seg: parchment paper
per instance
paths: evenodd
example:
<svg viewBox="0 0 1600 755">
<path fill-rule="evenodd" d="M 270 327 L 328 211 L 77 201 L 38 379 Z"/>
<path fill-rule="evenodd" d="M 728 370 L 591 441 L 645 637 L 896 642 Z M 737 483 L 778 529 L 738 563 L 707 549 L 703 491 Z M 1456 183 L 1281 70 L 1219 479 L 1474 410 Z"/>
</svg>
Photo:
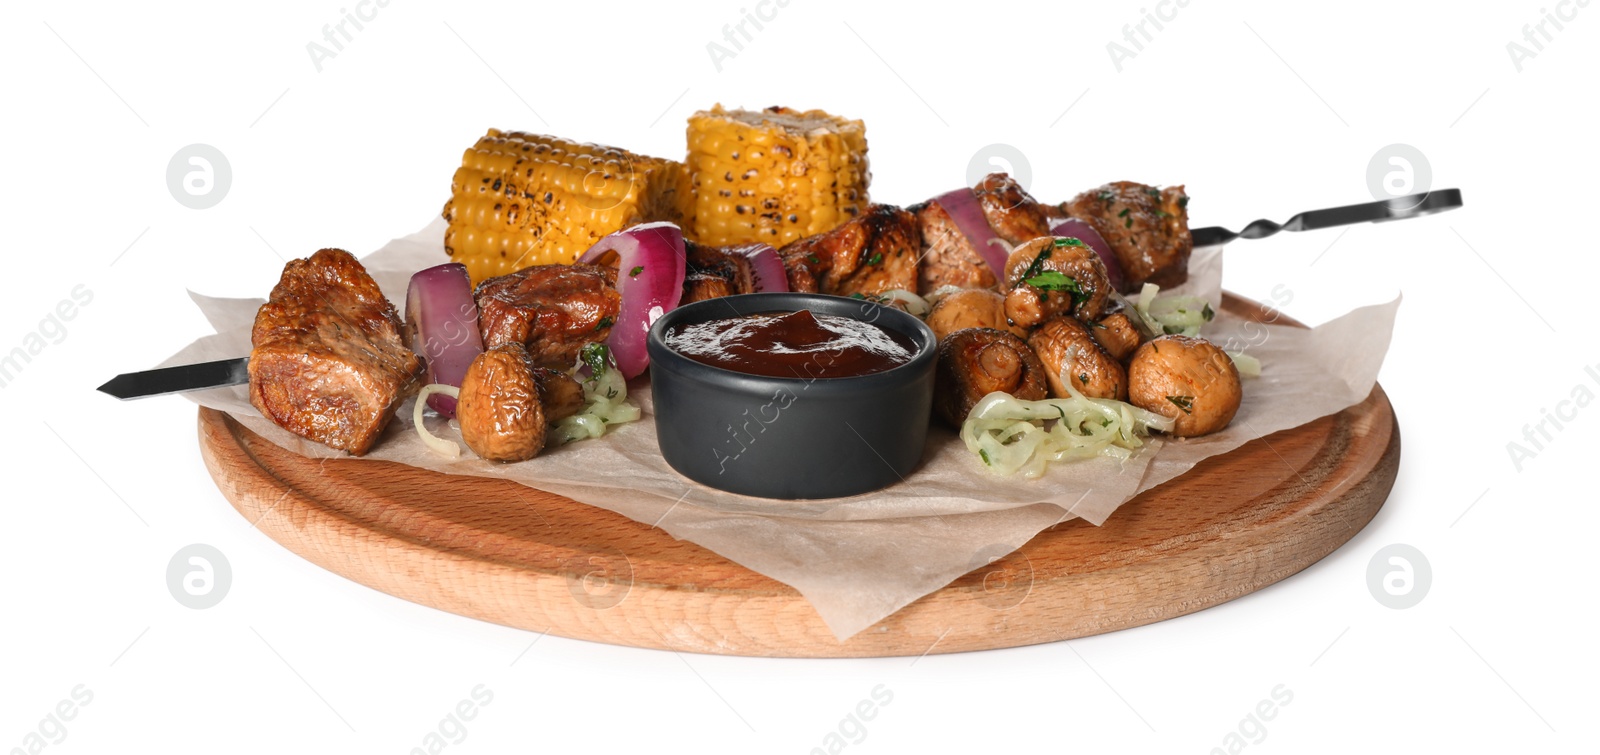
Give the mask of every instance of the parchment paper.
<svg viewBox="0 0 1600 755">
<path fill-rule="evenodd" d="M 551 449 L 527 462 L 500 465 L 471 457 L 450 461 L 426 449 L 413 431 L 410 401 L 403 406 L 368 459 L 393 461 L 447 473 L 503 478 L 623 514 L 796 588 L 806 597 L 841 641 L 958 577 L 1020 547 L 1041 530 L 1075 516 L 1099 525 L 1132 496 L 1182 474 L 1204 458 L 1232 450 L 1248 441 L 1334 413 L 1364 400 L 1373 386 L 1389 342 L 1399 301 L 1361 308 L 1312 330 L 1245 321 L 1220 309 L 1221 248 L 1195 250 L 1189 283 L 1170 292 L 1207 297 L 1219 315 L 1201 333 L 1227 350 L 1245 352 L 1262 360 L 1262 376 L 1244 381 L 1241 410 L 1227 430 L 1197 440 L 1155 439 L 1126 463 L 1107 458 L 1053 465 L 1043 479 L 997 478 L 967 452 L 956 434 L 935 422 L 921 466 L 902 483 L 869 495 L 821 501 L 774 501 L 721 492 L 689 481 L 673 472 L 659 456 L 647 377 L 629 383 L 629 398 L 643 409 L 642 420 L 614 428 L 605 437 Z M 190 293 L 217 333 L 199 339 L 161 364 L 167 366 L 248 355 L 250 326 L 263 299 L 222 299 Z M 443 261 L 444 220 L 438 218 L 421 232 L 393 241 L 362 260 L 387 295 L 401 307 L 411 273 Z M 227 412 L 265 439 L 309 457 L 344 457 L 348 455 L 296 437 L 261 417 L 249 403 L 247 388 L 238 386 L 185 394 L 198 404 Z M 460 442 L 454 427 L 431 415 L 426 421 L 435 433 Z M 683 645 L 704 644 L 705 639 L 686 629 Z"/>
</svg>

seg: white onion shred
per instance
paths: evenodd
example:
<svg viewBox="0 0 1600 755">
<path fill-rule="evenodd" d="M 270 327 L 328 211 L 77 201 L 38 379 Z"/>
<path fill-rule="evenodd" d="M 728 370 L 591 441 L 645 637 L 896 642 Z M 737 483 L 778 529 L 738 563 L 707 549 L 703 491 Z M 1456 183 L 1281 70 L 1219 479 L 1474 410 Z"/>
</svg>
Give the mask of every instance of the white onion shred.
<svg viewBox="0 0 1600 755">
<path fill-rule="evenodd" d="M 461 448 L 456 442 L 430 434 L 424 423 L 424 411 L 428 397 L 434 394 L 440 394 L 459 399 L 459 389 L 453 386 L 442 384 L 427 384 L 419 392 L 415 401 L 412 418 L 414 426 L 423 443 L 431 450 L 447 458 L 455 459 L 461 457 Z"/>
<path fill-rule="evenodd" d="M 626 402 L 627 386 L 621 371 L 616 368 L 609 355 L 602 352 L 594 362 L 587 362 L 593 376 L 586 378 L 580 372 L 587 363 L 582 357 L 570 373 L 582 386 L 586 404 L 577 413 L 559 420 L 550 431 L 548 442 L 555 445 L 604 436 L 608 426 L 635 421 L 642 415 L 638 407 Z M 602 365 L 599 370 L 594 369 L 596 364 Z"/>
<path fill-rule="evenodd" d="M 1152 430 L 1170 432 L 1175 422 L 1170 418 L 1116 400 L 1088 398 L 1067 382 L 1068 398 L 1027 401 L 1002 392 L 990 393 L 976 404 L 961 427 L 961 436 L 969 451 L 977 455 L 991 473 L 1006 477 L 1020 472 L 1026 478 L 1043 476 L 1049 463 L 1104 456 L 1127 460 Z"/>
<path fill-rule="evenodd" d="M 931 311 L 931 305 L 926 299 L 912 292 L 902 289 L 892 289 L 877 296 L 878 299 L 886 304 L 890 301 L 900 301 L 906 305 L 906 311 L 916 317 L 923 318 Z"/>
<path fill-rule="evenodd" d="M 945 284 L 923 298 L 931 307 L 936 305 L 944 298 L 952 294 L 959 293 L 968 289 L 955 285 Z"/>
<path fill-rule="evenodd" d="M 1261 376 L 1261 362 L 1257 358 L 1242 352 L 1227 352 L 1241 376 L 1247 378 L 1256 378 Z"/>
</svg>

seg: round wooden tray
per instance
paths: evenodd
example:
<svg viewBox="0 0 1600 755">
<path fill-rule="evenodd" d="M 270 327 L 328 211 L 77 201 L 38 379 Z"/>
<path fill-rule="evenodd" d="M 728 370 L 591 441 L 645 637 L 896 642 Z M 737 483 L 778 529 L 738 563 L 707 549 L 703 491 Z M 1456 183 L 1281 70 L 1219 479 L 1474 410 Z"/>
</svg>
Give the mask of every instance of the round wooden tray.
<svg viewBox="0 0 1600 755">
<path fill-rule="evenodd" d="M 217 410 L 199 411 L 200 444 L 206 464 L 223 494 L 240 513 L 276 542 L 325 569 L 397 597 L 473 618 L 560 636 L 633 646 L 749 656 L 836 657 L 915 655 L 1020 646 L 1092 635 L 1180 616 L 1228 601 L 1289 577 L 1331 553 L 1368 523 L 1389 495 L 1399 464 L 1399 428 L 1386 395 L 1377 386 L 1364 402 L 1337 414 L 1246 444 L 1126 503 L 1100 528 L 1076 519 L 1042 532 L 1021 549 L 913 603 L 846 641 L 839 642 L 797 590 L 621 515 L 507 481 L 446 475 L 387 462 L 307 459 L 266 441 Z M 1230 312 L 1260 317 L 1259 305 L 1229 295 L 1224 305 Z"/>
</svg>

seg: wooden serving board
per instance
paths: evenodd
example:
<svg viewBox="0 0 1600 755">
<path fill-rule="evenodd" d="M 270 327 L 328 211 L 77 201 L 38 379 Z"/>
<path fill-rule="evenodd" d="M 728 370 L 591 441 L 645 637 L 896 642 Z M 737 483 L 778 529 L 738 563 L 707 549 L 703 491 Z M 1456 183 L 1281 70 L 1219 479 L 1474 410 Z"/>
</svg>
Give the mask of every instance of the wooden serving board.
<svg viewBox="0 0 1600 755">
<path fill-rule="evenodd" d="M 704 549 L 617 514 L 507 481 L 448 475 L 386 462 L 307 459 L 266 441 L 220 412 L 201 408 L 198 427 L 203 458 L 223 494 L 244 517 L 286 548 L 332 572 L 392 595 L 457 614 L 533 631 L 623 645 L 749 656 L 836 657 L 915 655 L 1020 646 L 1099 634 L 1187 614 L 1242 596 L 1289 577 L 1331 553 L 1368 523 L 1389 495 L 1399 464 L 1399 428 L 1386 395 L 1377 386 L 1364 402 L 1337 414 L 1246 444 L 1126 503 L 1100 528 L 1076 519 L 1042 532 L 1022 549 L 915 602 L 844 642 L 838 641 L 799 592 Z M 1233 313 L 1262 318 L 1260 306 L 1229 294 L 1223 305 Z"/>
</svg>

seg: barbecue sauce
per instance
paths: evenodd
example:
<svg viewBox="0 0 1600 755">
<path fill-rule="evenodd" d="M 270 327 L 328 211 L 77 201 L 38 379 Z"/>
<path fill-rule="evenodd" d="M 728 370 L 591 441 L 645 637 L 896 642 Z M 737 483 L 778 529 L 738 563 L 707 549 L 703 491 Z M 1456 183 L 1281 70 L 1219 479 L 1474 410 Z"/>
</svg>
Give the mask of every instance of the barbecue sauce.
<svg viewBox="0 0 1600 755">
<path fill-rule="evenodd" d="M 671 327 L 665 335 L 665 344 L 676 352 L 701 363 L 751 375 L 805 379 L 855 377 L 886 371 L 911 361 L 917 348 L 909 336 L 870 323 L 846 317 L 801 311 L 785 313 L 764 313 Z"/>
</svg>

